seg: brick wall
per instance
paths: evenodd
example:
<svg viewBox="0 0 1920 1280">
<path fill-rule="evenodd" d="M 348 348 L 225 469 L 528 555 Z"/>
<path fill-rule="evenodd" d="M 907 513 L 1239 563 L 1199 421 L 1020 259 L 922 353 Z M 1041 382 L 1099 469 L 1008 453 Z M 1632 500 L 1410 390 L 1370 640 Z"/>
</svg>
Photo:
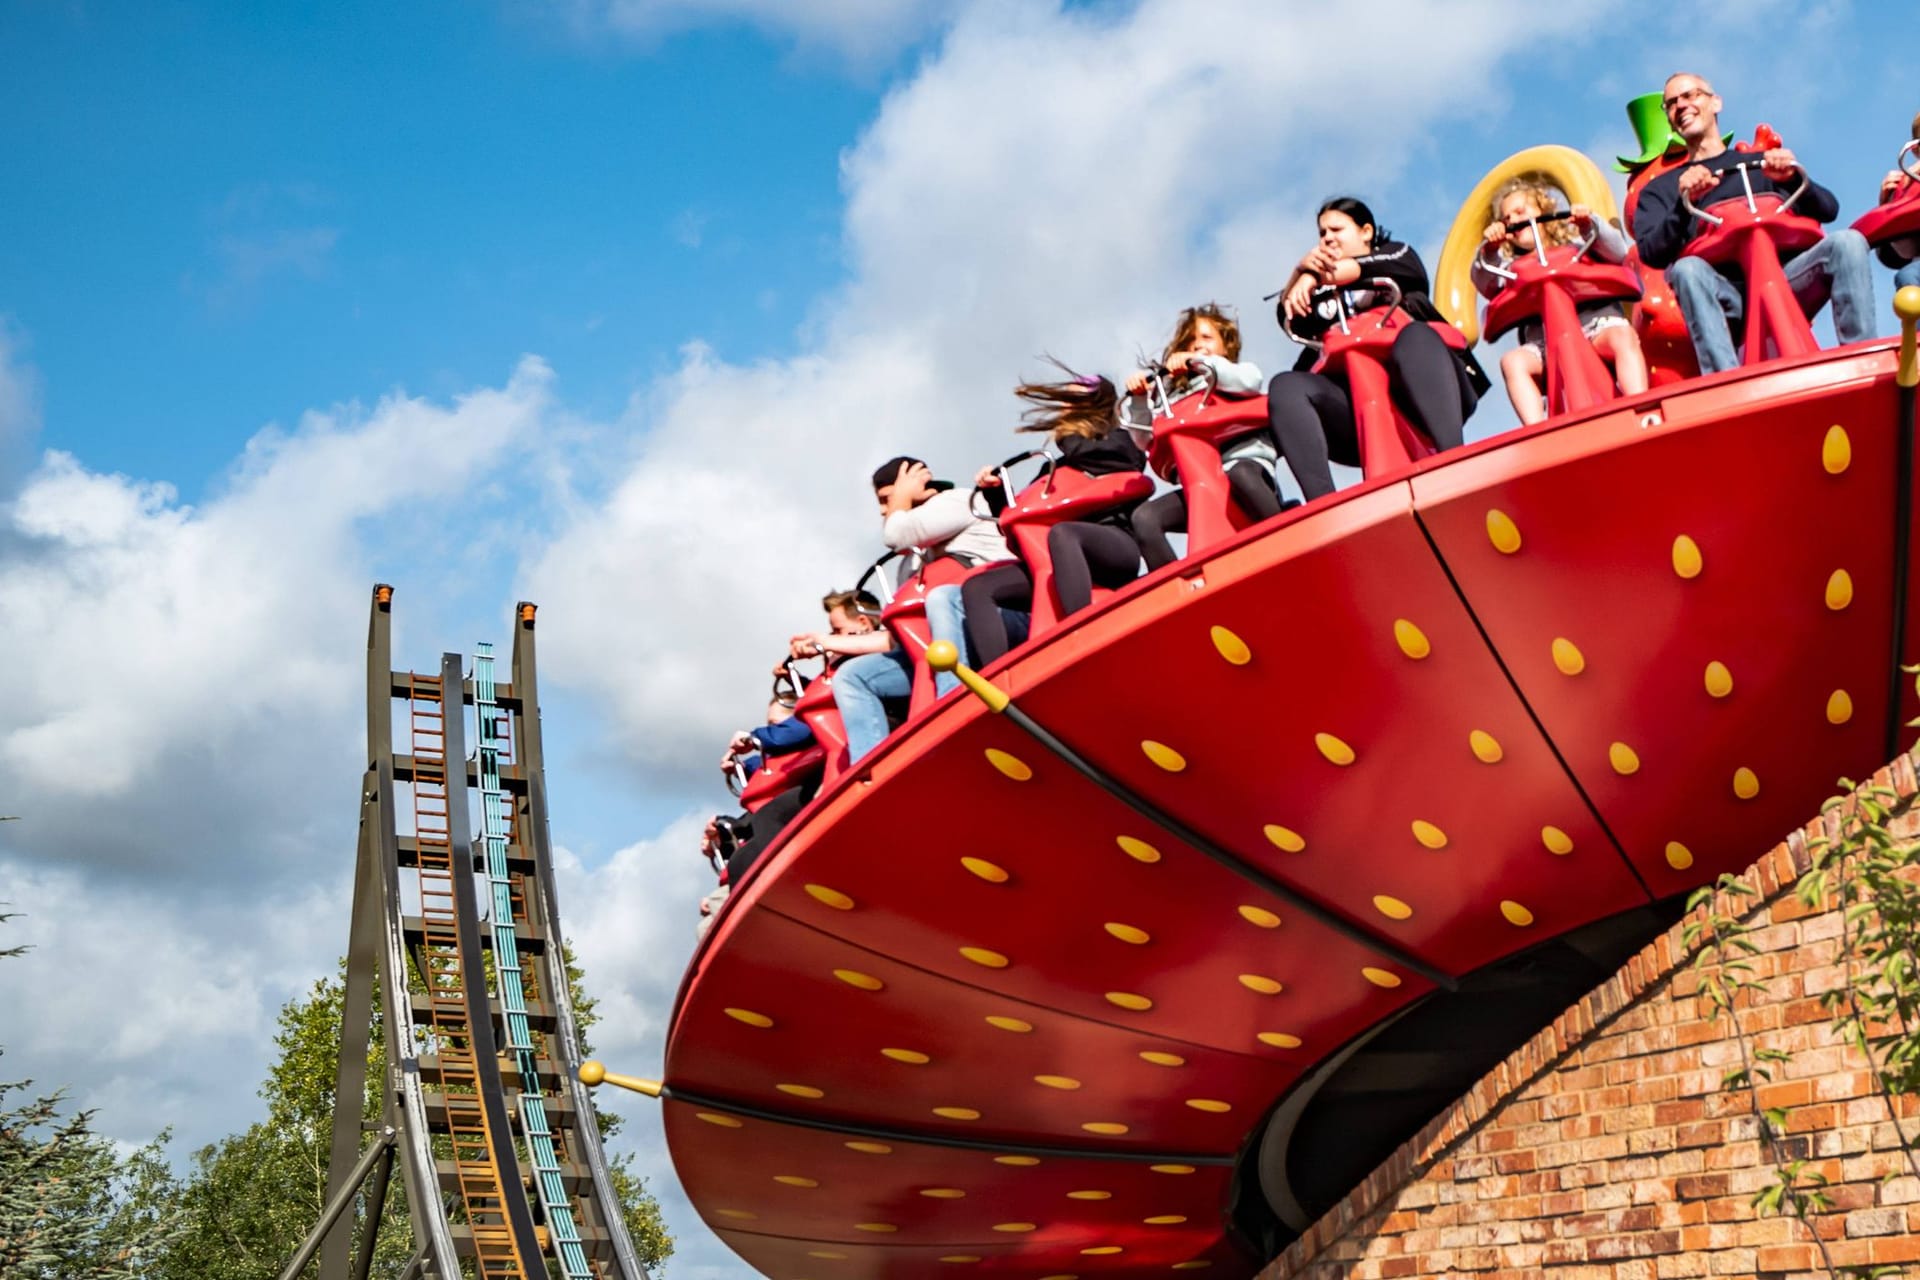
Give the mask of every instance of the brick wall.
<svg viewBox="0 0 1920 1280">
<path fill-rule="evenodd" d="M 1741 1060 L 1739 1043 L 1703 997 L 1683 937 L 1684 921 L 1513 1055 L 1404 1146 L 1260 1275 L 1262 1280 L 1433 1276 L 1457 1272 L 1546 1275 L 1562 1280 L 1652 1280 L 1659 1277 L 1822 1275 L 1820 1258 L 1801 1223 L 1752 1209 L 1753 1194 L 1775 1180 L 1774 1155 L 1762 1137 L 1750 1090 L 1722 1088 L 1723 1075 Z M 1739 997 L 1739 1016 L 1753 1047 L 1778 1047 L 1794 1055 L 1758 1093 L 1760 1105 L 1793 1107 L 1787 1147 L 1830 1180 L 1833 1209 L 1813 1219 L 1837 1269 L 1906 1264 L 1906 1274 L 1920 1277 L 1920 1186 L 1899 1146 L 1888 1102 L 1875 1093 L 1866 1062 L 1833 1036 L 1818 996 L 1842 983 L 1839 913 L 1803 908 L 1792 892 L 1808 863 L 1807 840 L 1838 819 L 1829 816 L 1794 834 L 1746 872 L 1755 897 L 1722 896 L 1721 914 L 1745 916 L 1763 953 L 1752 960 L 1767 991 Z M 1914 762 L 1905 756 L 1871 780 L 1902 797 L 1895 829 L 1912 832 L 1920 822 Z M 1908 1097 L 1898 1107 L 1910 1143 L 1920 1147 L 1920 1100 Z"/>
</svg>

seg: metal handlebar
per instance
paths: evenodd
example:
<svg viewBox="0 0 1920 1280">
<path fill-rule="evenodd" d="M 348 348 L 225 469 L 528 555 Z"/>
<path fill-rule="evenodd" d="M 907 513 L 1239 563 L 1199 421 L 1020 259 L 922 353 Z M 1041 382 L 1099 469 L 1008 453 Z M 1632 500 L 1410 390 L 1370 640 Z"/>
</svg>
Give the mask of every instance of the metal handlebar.
<svg viewBox="0 0 1920 1280">
<path fill-rule="evenodd" d="M 1391 293 L 1390 299 L 1383 304 L 1377 302 L 1366 310 L 1378 309 L 1382 305 L 1389 309 L 1398 307 L 1404 299 L 1403 291 L 1395 281 L 1386 277 L 1362 278 L 1344 286 L 1327 286 L 1314 290 L 1309 301 L 1317 304 L 1330 298 L 1337 302 L 1340 314 L 1338 322 L 1342 331 L 1350 333 L 1351 309 L 1346 295 L 1351 290 L 1366 289 Z M 1316 350 L 1324 350 L 1324 341 L 1297 336 L 1292 330 L 1291 316 L 1282 320 L 1283 333 L 1297 344 Z"/>
<path fill-rule="evenodd" d="M 1740 173 L 1749 214 L 1762 217 L 1757 207 L 1751 181 L 1751 171 L 1764 165 L 1764 160 L 1754 159 L 1739 162 L 1720 172 L 1734 171 Z M 1796 170 L 1800 175 L 1802 183 L 1782 203 L 1773 216 L 1786 214 L 1811 185 L 1810 178 L 1803 167 L 1795 165 Z M 1692 215 L 1715 226 L 1724 225 L 1724 218 L 1701 209 L 1694 204 L 1691 198 L 1682 192 L 1681 205 Z"/>
<path fill-rule="evenodd" d="M 748 775 L 740 756 L 736 755 L 731 758 L 727 775 L 727 785 L 731 794 L 737 798 L 742 795 L 748 780 Z"/>
<path fill-rule="evenodd" d="M 1920 166 L 1920 138 L 1907 143 L 1900 152 L 1896 162 L 1898 168 L 1912 181 L 1920 184 L 1920 167 L 1909 167 L 1910 159 Z"/>
<path fill-rule="evenodd" d="M 868 583 L 883 566 L 892 560 L 917 553 L 918 548 L 904 552 L 897 550 L 889 550 L 869 565 L 855 584 L 853 609 L 856 615 L 866 617 L 878 624 L 882 611 L 891 600 L 894 593 L 891 587 L 887 589 L 878 609 L 867 609 L 859 603 L 858 598 Z"/>
<path fill-rule="evenodd" d="M 1528 218 L 1524 224 L 1533 228 L 1536 259 L 1543 267 L 1548 265 L 1545 242 L 1539 233 L 1539 224 L 1572 220 L 1572 210 L 1561 210 Z M 1590 215 L 1590 224 L 1585 236 L 1569 261 L 1576 262 L 1583 258 L 1597 241 L 1599 233 L 1597 216 Z M 1517 274 L 1487 257 L 1483 248 L 1479 265 L 1504 280 L 1511 281 L 1517 279 Z M 1510 233 L 1516 228 L 1510 222 L 1507 226 Z"/>
</svg>

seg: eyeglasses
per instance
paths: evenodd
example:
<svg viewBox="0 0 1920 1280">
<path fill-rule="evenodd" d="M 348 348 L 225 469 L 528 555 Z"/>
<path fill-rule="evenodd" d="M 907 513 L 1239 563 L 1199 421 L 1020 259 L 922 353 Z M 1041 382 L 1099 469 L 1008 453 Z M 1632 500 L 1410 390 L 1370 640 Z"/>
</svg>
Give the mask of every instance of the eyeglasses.
<svg viewBox="0 0 1920 1280">
<path fill-rule="evenodd" d="M 1712 96 L 1712 90 L 1703 87 L 1684 90 L 1663 99 L 1663 106 L 1667 111 L 1671 111 L 1682 102 L 1696 100 Z"/>
</svg>

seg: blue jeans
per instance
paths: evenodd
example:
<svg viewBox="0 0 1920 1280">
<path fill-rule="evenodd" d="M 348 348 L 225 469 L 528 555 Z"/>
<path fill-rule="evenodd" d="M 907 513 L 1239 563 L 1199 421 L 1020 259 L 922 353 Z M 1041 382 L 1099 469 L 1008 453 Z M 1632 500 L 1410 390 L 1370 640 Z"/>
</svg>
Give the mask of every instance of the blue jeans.
<svg viewBox="0 0 1920 1280">
<path fill-rule="evenodd" d="M 1920 257 L 1897 269 L 1894 278 L 1894 285 L 1896 289 L 1912 285 L 1920 285 Z"/>
<path fill-rule="evenodd" d="M 881 743 L 889 730 L 883 699 L 907 699 L 912 693 L 913 664 L 904 649 L 896 648 L 883 653 L 861 655 L 839 665 L 834 674 L 834 695 L 848 741 L 850 763 L 861 758 Z M 964 651 L 964 622 L 959 588 L 953 584 L 931 588 L 925 602 L 931 640 L 948 640 Z M 958 678 L 949 672 L 934 674 L 935 696 L 943 696 L 958 686 Z"/>
<path fill-rule="evenodd" d="M 1873 296 L 1869 249 L 1863 237 L 1849 227 L 1836 230 L 1784 266 L 1787 283 L 1809 318 L 1831 299 L 1836 339 L 1842 345 L 1874 337 Z M 1704 259 L 1684 256 L 1666 270 L 1667 279 L 1684 318 L 1703 373 L 1712 373 L 1735 367 L 1740 363 L 1730 325 L 1743 319 L 1745 300 L 1741 290 Z"/>
</svg>

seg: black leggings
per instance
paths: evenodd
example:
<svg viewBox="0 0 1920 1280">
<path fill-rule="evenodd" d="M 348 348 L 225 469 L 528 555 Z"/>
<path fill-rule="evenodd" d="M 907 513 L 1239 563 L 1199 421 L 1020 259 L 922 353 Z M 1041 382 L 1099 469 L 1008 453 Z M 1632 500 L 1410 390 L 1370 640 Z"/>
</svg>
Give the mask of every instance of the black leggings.
<svg viewBox="0 0 1920 1280">
<path fill-rule="evenodd" d="M 1140 548 L 1131 535 L 1118 526 L 1069 521 L 1052 527 L 1048 535 L 1048 550 L 1053 568 L 1055 593 L 1064 617 L 1088 606 L 1094 585 L 1116 589 L 1133 580 L 1139 570 Z M 1009 562 L 970 576 L 962 583 L 962 599 L 968 643 L 977 663 L 983 666 L 1005 654 L 1010 646 L 1001 610 L 1031 611 L 1033 590 L 1031 577 L 1025 565 Z"/>
<path fill-rule="evenodd" d="M 1301 370 L 1277 374 L 1268 387 L 1269 421 L 1279 449 L 1309 501 L 1335 491 L 1328 461 L 1360 465 L 1357 430 L 1346 380 Z M 1462 444 L 1464 420 L 1477 403 L 1477 396 L 1455 357 L 1437 333 L 1426 323 L 1409 323 L 1395 340 L 1385 361 L 1394 403 L 1442 452 Z"/>
<path fill-rule="evenodd" d="M 1187 509 L 1184 490 L 1176 489 L 1159 495 L 1134 510 L 1131 519 L 1132 529 L 1150 572 L 1172 563 L 1177 559 L 1167 535 L 1187 531 Z M 1252 461 L 1243 460 L 1227 464 L 1226 474 L 1232 499 L 1250 522 L 1260 522 L 1284 509 L 1264 469 Z"/>
</svg>

